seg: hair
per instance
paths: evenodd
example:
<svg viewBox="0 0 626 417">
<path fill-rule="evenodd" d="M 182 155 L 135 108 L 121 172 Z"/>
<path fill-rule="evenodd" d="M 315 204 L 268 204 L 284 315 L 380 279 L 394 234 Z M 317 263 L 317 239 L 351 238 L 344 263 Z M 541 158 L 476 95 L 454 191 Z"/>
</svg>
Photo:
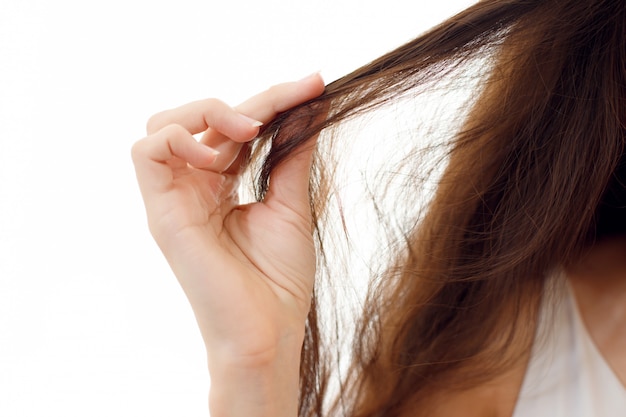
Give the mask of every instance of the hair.
<svg viewBox="0 0 626 417">
<path fill-rule="evenodd" d="M 426 414 L 435 394 L 460 391 L 493 379 L 510 368 L 532 346 L 539 307 L 546 281 L 556 269 L 572 262 L 599 239 L 626 232 L 625 194 L 626 162 L 624 155 L 626 107 L 626 2 L 618 0 L 483 0 L 414 40 L 328 85 L 323 95 L 282 114 L 264 129 L 263 136 L 269 147 L 258 176 L 258 198 L 263 199 L 273 169 L 315 135 L 359 115 L 367 114 L 410 93 L 421 94 L 452 75 L 485 67 L 464 123 L 447 138 L 446 166 L 423 216 L 406 221 L 409 225 L 388 261 L 387 269 L 367 296 L 354 339 L 350 368 L 340 388 L 339 397 L 327 411 L 330 367 L 328 348 L 322 342 L 317 298 L 313 298 L 302 351 L 300 397 L 300 416 L 322 416 L 333 411 L 358 417 Z M 311 184 L 311 202 L 322 259 L 324 255 L 321 228 L 329 192 L 327 168 L 317 157 Z M 417 171 L 410 183 L 418 191 L 424 180 Z"/>
</svg>

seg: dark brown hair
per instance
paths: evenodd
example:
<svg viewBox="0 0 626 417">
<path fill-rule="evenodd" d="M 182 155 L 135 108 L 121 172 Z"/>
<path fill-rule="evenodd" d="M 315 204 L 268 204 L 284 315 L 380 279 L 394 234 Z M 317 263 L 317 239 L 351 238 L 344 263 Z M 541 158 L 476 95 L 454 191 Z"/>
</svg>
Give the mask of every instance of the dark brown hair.
<svg viewBox="0 0 626 417">
<path fill-rule="evenodd" d="M 464 125 L 448 140 L 447 165 L 425 213 L 406 231 L 383 276 L 367 297 L 354 341 L 350 370 L 339 390 L 339 399 L 331 410 L 350 416 L 368 416 L 423 415 L 434 393 L 467 389 L 505 372 L 532 345 L 537 311 L 546 279 L 557 268 L 568 264 L 598 239 L 613 233 L 626 231 L 624 207 L 624 130 L 626 115 L 626 2 L 621 0 L 483 0 L 416 39 L 331 84 L 321 97 L 283 114 L 265 129 L 264 137 L 271 145 L 259 175 L 258 197 L 263 198 L 272 170 L 315 134 L 351 118 L 372 111 L 409 93 L 424 91 L 451 74 L 479 65 L 489 70 L 482 78 Z M 302 353 L 300 415 L 309 416 L 326 414 L 329 362 L 319 331 L 318 306 L 314 298 Z M 315 219 L 320 220 L 328 194 L 324 165 L 317 159 L 311 184 L 312 206 Z M 418 174 L 412 180 L 417 191 L 421 180 Z"/>
</svg>

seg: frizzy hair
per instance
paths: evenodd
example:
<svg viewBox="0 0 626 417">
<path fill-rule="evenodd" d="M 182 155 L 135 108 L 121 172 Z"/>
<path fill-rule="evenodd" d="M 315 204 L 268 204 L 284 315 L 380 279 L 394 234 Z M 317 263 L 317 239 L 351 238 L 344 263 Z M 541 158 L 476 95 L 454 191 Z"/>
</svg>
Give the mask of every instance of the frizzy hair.
<svg viewBox="0 0 626 417">
<path fill-rule="evenodd" d="M 316 134 L 356 115 L 374 111 L 405 93 L 433 83 L 457 69 L 487 58 L 492 64 L 464 125 L 450 140 L 448 164 L 423 219 L 405 235 L 404 248 L 389 263 L 388 277 L 367 298 L 354 343 L 350 371 L 332 410 L 325 410 L 329 371 L 318 328 L 317 301 L 313 298 L 302 354 L 300 416 L 324 416 L 333 410 L 345 416 L 425 415 L 433 394 L 462 390 L 491 379 L 509 369 L 532 345 L 537 313 L 545 280 L 555 268 L 570 263 L 595 241 L 612 232 L 612 216 L 605 209 L 610 194 L 612 208 L 625 195 L 618 174 L 623 172 L 626 72 L 626 2 L 618 0 L 483 0 L 423 35 L 329 85 L 322 96 L 282 114 L 263 130 L 262 139 L 271 144 L 258 177 L 258 199 L 263 199 L 273 169 Z M 315 175 L 311 181 L 312 208 L 316 222 L 324 208 L 325 180 Z"/>
</svg>

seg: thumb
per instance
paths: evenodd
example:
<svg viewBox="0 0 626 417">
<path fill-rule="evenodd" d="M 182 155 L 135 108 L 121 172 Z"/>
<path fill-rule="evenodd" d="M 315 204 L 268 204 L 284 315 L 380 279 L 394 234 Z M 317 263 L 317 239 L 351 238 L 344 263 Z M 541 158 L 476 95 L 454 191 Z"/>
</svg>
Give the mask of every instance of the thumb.
<svg viewBox="0 0 626 417">
<path fill-rule="evenodd" d="M 265 204 L 272 204 L 276 203 L 291 209 L 306 219 L 310 219 L 311 215 L 310 198 L 310 192 L 309 188 L 313 158 L 319 136 L 319 132 L 295 147 L 295 149 L 275 166 L 270 173 L 269 186 L 264 199 Z M 296 132 L 305 131 L 313 127 L 322 125 L 327 116 L 329 105 L 328 101 L 316 102 L 313 108 L 295 110 L 302 113 L 293 115 L 294 119 L 285 121 L 280 125 L 277 142 L 289 141 L 291 137 L 297 136 Z"/>
<path fill-rule="evenodd" d="M 267 204 L 279 204 L 289 208 L 306 218 L 310 218 L 309 187 L 313 154 L 317 141 L 317 136 L 316 136 L 297 148 L 292 155 L 289 156 L 271 171 L 269 182 L 269 187 L 263 201 Z"/>
</svg>

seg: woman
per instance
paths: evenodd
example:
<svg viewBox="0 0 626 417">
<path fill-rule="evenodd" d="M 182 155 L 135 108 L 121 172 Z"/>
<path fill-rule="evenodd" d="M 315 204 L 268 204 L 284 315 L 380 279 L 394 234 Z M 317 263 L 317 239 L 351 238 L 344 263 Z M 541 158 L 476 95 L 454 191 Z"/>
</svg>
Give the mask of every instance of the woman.
<svg viewBox="0 0 626 417">
<path fill-rule="evenodd" d="M 148 123 L 148 136 L 133 147 L 133 157 L 152 232 L 190 300 L 206 345 L 211 379 L 210 406 L 211 416 L 282 416 L 338 414 L 349 416 L 522 416 L 623 415 L 626 405 L 626 269 L 626 157 L 624 146 L 626 118 L 626 4 L 621 0 L 483 0 L 417 39 L 325 87 L 318 74 L 269 89 L 233 109 L 214 99 L 197 102 L 155 115 Z M 413 93 L 425 91 L 460 75 L 472 74 L 480 80 L 464 125 L 447 141 L 446 166 L 424 215 L 409 218 L 383 275 L 368 296 L 355 339 L 350 368 L 336 394 L 328 389 L 329 359 L 321 345 L 313 281 L 324 242 L 318 241 L 328 188 L 321 162 L 314 152 L 319 132 Z M 249 145 L 260 132 L 272 145 L 260 171 L 259 203 L 238 206 L 237 189 L 240 173 L 264 148 Z M 410 185 L 419 191 L 422 180 L 416 159 Z M 203 132 L 203 139 L 197 143 L 191 135 Z"/>
</svg>

